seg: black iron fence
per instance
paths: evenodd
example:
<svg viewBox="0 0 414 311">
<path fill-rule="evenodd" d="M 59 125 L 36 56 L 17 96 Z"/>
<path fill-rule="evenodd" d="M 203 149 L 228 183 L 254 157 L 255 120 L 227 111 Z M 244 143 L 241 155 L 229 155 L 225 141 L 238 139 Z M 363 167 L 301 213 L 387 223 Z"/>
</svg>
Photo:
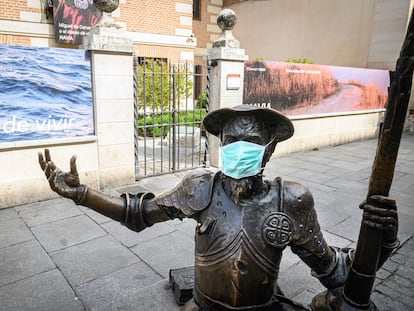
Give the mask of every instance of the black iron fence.
<svg viewBox="0 0 414 311">
<path fill-rule="evenodd" d="M 201 122 L 206 113 L 206 106 L 207 90 L 202 87 L 207 75 L 207 69 L 205 64 L 179 63 L 173 63 L 161 58 L 152 58 L 134 57 L 135 133 L 135 154 L 136 178 L 139 179 L 144 177 L 158 175 L 205 166 L 207 157 L 206 150 L 205 133 L 202 127 Z"/>
</svg>

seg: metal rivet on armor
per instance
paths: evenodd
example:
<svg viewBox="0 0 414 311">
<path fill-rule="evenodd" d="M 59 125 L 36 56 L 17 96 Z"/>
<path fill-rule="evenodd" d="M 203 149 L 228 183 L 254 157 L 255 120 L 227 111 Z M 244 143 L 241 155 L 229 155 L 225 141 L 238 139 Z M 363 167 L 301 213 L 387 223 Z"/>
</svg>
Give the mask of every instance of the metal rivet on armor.
<svg viewBox="0 0 414 311">
<path fill-rule="evenodd" d="M 311 229 L 309 229 L 309 233 L 313 233 L 313 230 Z"/>
<path fill-rule="evenodd" d="M 226 216 L 226 212 L 225 211 L 222 213 L 225 218 Z"/>
<path fill-rule="evenodd" d="M 302 201 L 301 197 L 300 197 L 296 200 L 300 203 L 302 202 Z"/>
<path fill-rule="evenodd" d="M 218 201 L 216 205 L 219 207 L 223 206 L 222 205 L 222 202 L 220 201 Z"/>
<path fill-rule="evenodd" d="M 301 224 L 300 223 L 299 228 L 303 228 L 304 226 L 305 225 Z"/>
</svg>

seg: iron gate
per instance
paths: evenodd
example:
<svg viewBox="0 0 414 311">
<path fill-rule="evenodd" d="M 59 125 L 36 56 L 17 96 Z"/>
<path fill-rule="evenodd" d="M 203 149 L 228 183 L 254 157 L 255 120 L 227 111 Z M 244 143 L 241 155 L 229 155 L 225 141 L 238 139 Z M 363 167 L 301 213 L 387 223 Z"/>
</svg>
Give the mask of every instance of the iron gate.
<svg viewBox="0 0 414 311">
<path fill-rule="evenodd" d="M 135 157 L 136 179 L 200 167 L 206 166 L 207 160 L 205 133 L 202 128 L 201 121 L 206 112 L 208 96 L 207 91 L 200 92 L 206 80 L 207 72 L 206 64 L 196 65 L 187 62 L 183 63 L 169 63 L 166 59 L 135 57 L 134 62 L 135 134 Z"/>
</svg>

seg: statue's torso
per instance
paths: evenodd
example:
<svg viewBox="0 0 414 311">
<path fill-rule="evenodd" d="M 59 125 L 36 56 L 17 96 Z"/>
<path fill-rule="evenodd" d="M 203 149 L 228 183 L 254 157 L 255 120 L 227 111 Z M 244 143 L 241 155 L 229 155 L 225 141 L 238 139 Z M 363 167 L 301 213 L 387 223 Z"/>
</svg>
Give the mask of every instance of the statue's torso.
<svg viewBox="0 0 414 311">
<path fill-rule="evenodd" d="M 196 234 L 196 255 L 195 272 L 196 282 L 195 299 L 200 303 L 220 311 L 220 306 L 243 307 L 243 306 L 262 305 L 268 303 L 272 296 L 277 278 L 282 252 L 292 237 L 294 226 L 288 215 L 281 211 L 280 181 L 272 182 L 270 189 L 266 196 L 249 204 L 243 205 L 237 205 L 227 197 L 221 185 L 220 180 L 216 180 L 209 206 L 196 217 L 199 223 Z"/>
</svg>

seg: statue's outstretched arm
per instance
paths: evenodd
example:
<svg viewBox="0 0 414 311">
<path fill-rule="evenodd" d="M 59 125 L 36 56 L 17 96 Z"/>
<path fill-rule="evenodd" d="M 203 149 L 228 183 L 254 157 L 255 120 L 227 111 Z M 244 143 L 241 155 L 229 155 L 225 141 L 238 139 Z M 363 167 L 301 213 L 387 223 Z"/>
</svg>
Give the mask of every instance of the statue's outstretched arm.
<svg viewBox="0 0 414 311">
<path fill-rule="evenodd" d="M 70 160 L 70 172 L 64 172 L 59 169 L 52 160 L 49 149 L 45 149 L 44 154 L 39 153 L 39 163 L 47 179 L 52 190 L 64 197 L 73 200 L 76 204 L 86 206 L 115 220 L 122 221 L 124 216 L 125 204 L 125 200 L 120 197 L 115 197 L 91 188 L 85 185 L 80 183 L 79 177 L 76 164 L 76 156 L 72 156 Z"/>
<path fill-rule="evenodd" d="M 70 172 L 64 172 L 59 169 L 52 160 L 49 149 L 45 149 L 44 154 L 39 153 L 39 163 L 47 179 L 52 190 L 64 197 L 73 200 L 76 204 L 88 207 L 96 211 L 122 223 L 132 230 L 136 231 L 140 231 L 156 222 L 168 220 L 176 216 L 172 210 L 167 214 L 164 209 L 155 202 L 153 194 L 148 192 L 136 194 L 125 194 L 119 197 L 113 196 L 94 189 L 80 183 L 79 177 L 76 164 L 76 156 L 73 156 L 70 161 Z"/>
</svg>

